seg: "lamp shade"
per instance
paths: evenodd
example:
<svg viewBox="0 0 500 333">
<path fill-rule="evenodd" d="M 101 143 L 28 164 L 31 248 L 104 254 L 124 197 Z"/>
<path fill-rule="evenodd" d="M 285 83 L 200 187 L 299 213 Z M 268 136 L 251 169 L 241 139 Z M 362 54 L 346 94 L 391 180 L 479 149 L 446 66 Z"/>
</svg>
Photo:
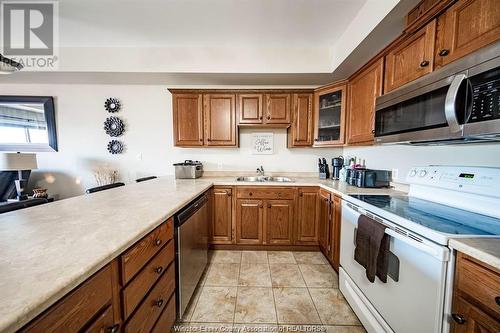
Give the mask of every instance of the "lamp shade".
<svg viewBox="0 0 500 333">
<path fill-rule="evenodd" d="M 36 154 L 30 153 L 4 153 L 0 155 L 0 171 L 9 171 L 30 170 L 37 169 L 37 163 Z"/>
</svg>

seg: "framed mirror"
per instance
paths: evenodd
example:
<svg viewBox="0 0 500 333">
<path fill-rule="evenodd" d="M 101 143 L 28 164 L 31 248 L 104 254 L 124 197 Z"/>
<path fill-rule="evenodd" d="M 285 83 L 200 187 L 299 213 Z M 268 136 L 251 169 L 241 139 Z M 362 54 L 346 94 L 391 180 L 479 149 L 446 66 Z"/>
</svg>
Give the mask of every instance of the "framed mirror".
<svg viewBox="0 0 500 333">
<path fill-rule="evenodd" d="M 57 151 L 57 141 L 55 117 L 54 102 L 52 97 L 48 96 L 0 96 L 0 151 L 32 152 L 53 151 Z"/>
</svg>

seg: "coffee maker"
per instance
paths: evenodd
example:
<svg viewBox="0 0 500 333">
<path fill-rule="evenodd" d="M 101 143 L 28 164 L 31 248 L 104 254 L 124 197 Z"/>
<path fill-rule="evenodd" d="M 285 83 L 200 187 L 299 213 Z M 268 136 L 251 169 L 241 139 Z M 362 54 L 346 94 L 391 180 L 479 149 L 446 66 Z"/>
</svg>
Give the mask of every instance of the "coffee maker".
<svg viewBox="0 0 500 333">
<path fill-rule="evenodd" d="M 337 157 L 332 159 L 332 169 L 333 167 L 332 174 L 332 179 L 337 180 L 339 180 L 340 176 L 340 172 L 343 167 L 344 163 L 344 158 L 341 156 Z"/>
</svg>

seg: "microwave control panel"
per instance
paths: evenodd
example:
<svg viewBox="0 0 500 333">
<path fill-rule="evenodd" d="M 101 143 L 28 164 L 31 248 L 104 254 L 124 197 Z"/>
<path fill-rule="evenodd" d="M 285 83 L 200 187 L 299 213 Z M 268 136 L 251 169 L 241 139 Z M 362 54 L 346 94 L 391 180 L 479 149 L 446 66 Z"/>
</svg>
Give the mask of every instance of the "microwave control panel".
<svg viewBox="0 0 500 333">
<path fill-rule="evenodd" d="M 471 115 L 468 121 L 469 123 L 492 120 L 495 119 L 500 119 L 500 69 L 497 68 L 490 71 L 475 76 L 470 79 L 473 87 L 473 98 Z"/>
</svg>

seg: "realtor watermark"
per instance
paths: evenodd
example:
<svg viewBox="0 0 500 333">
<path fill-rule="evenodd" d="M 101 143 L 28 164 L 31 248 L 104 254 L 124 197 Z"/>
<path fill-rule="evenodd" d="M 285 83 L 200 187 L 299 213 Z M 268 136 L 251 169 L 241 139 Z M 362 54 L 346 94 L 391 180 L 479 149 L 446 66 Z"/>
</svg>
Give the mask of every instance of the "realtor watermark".
<svg viewBox="0 0 500 333">
<path fill-rule="evenodd" d="M 58 69 L 59 51 L 58 1 L 54 0 L 42 1 L 30 1 L 0 0 L 0 36 L 1 54 L 6 57 L 23 65 L 24 69 L 30 71 L 49 71 Z"/>
</svg>

